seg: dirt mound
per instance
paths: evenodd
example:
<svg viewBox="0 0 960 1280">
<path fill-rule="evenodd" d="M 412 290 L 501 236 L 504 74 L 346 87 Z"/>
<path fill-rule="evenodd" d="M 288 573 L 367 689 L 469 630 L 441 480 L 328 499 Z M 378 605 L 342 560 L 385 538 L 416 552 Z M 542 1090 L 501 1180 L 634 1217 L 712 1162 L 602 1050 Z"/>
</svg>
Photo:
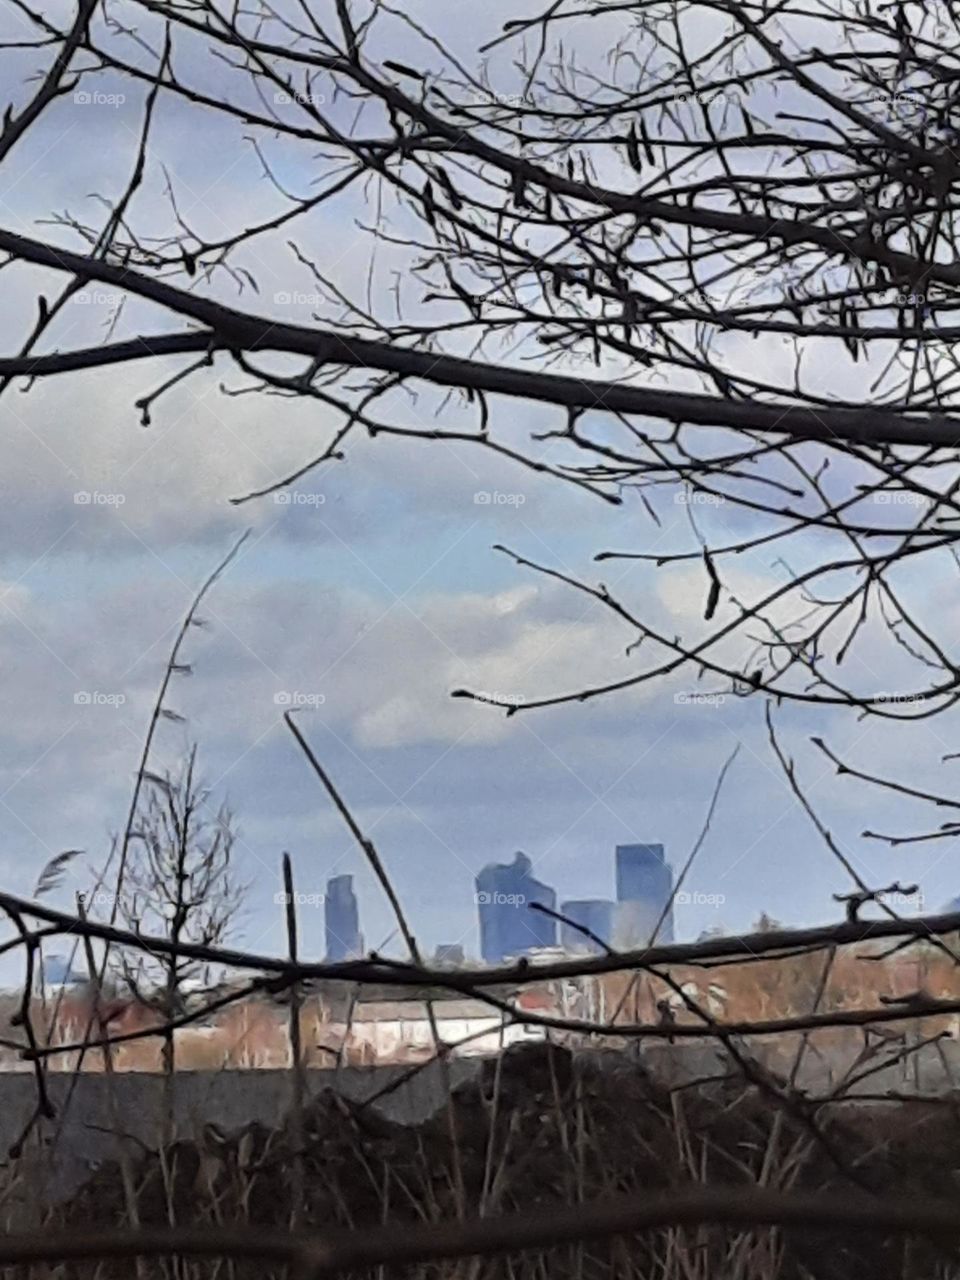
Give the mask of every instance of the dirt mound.
<svg viewBox="0 0 960 1280">
<path fill-rule="evenodd" d="M 195 1141 L 177 1141 L 165 1151 L 146 1153 L 133 1164 L 141 1224 L 249 1223 L 285 1227 L 293 1221 L 322 1230 L 503 1213 L 700 1183 L 744 1187 L 759 1183 L 786 1190 L 906 1193 L 949 1199 L 957 1194 L 952 1169 L 960 1143 L 960 1111 L 952 1105 L 844 1109 L 812 1106 L 775 1079 L 759 1085 L 736 1080 L 669 1092 L 631 1058 L 605 1053 L 585 1062 L 556 1047 L 536 1044 L 487 1062 L 478 1078 L 454 1091 L 445 1109 L 417 1128 L 394 1124 L 371 1107 L 323 1090 L 303 1109 L 301 1148 L 290 1116 L 271 1129 L 257 1123 L 228 1135 L 209 1125 Z M 860 1273 L 874 1277 L 952 1275 L 950 1258 L 923 1243 L 762 1229 L 748 1234 L 703 1230 L 655 1232 L 636 1240 L 553 1251 L 549 1275 L 615 1277 L 628 1265 L 635 1276 L 707 1275 L 745 1280 L 847 1280 Z M 114 1227 L 128 1218 L 120 1168 L 105 1165 L 58 1214 L 61 1225 Z M 493 1260 L 482 1265 L 487 1275 L 516 1275 L 516 1267 Z"/>
</svg>

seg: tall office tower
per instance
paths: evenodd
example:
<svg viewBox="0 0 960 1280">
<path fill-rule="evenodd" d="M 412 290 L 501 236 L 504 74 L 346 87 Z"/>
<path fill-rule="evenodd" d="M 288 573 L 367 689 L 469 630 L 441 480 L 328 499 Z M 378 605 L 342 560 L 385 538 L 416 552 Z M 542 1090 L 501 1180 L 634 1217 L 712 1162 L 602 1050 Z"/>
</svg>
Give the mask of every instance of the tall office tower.
<svg viewBox="0 0 960 1280">
<path fill-rule="evenodd" d="M 614 911 L 615 903 L 605 899 L 566 900 L 561 907 L 561 913 L 566 919 L 560 923 L 560 942 L 565 951 L 581 954 L 598 954 L 604 951 L 603 943 L 613 946 Z M 600 942 L 596 942 L 574 925 L 581 925 Z"/>
<path fill-rule="evenodd" d="M 327 883 L 324 905 L 326 944 L 326 958 L 329 962 L 357 958 L 363 955 L 363 939 L 359 927 L 359 916 L 357 900 L 353 890 L 351 875 L 340 875 L 330 879 Z"/>
<path fill-rule="evenodd" d="M 664 846 L 657 842 L 616 846 L 616 888 L 618 905 L 614 929 L 615 945 L 618 949 L 646 944 L 671 898 L 673 890 L 673 874 L 665 859 Z M 657 941 L 668 942 L 674 940 L 672 904 L 667 911 L 657 935 Z"/>
<path fill-rule="evenodd" d="M 532 903 L 539 903 L 552 910 L 556 910 L 556 895 L 553 889 L 534 878 L 530 859 L 523 852 L 517 852 L 511 864 L 488 864 L 476 877 L 476 899 L 478 908 L 482 957 L 485 963 L 496 964 L 511 956 L 521 955 L 535 948 L 556 945 L 556 919 L 531 909 Z"/>
</svg>

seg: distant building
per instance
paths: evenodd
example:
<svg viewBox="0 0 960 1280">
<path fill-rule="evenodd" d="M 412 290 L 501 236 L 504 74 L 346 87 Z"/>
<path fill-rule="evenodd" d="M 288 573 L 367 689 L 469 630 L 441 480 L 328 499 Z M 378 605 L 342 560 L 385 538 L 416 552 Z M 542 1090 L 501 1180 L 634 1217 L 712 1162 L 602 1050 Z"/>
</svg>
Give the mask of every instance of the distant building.
<svg viewBox="0 0 960 1280">
<path fill-rule="evenodd" d="M 531 908 L 536 902 L 552 910 L 556 910 L 556 895 L 553 889 L 533 878 L 531 860 L 523 852 L 517 852 L 511 864 L 489 864 L 476 876 L 476 883 L 482 957 L 485 963 L 496 964 L 512 956 L 524 955 L 534 948 L 555 946 L 557 939 L 556 920 Z"/>
<path fill-rule="evenodd" d="M 564 951 L 585 954 L 603 953 L 604 948 L 574 926 L 581 925 L 602 942 L 613 947 L 614 917 L 614 903 L 605 899 L 566 900 L 561 907 L 561 913 L 566 919 L 560 923 L 560 941 Z"/>
<path fill-rule="evenodd" d="M 436 948 L 434 955 L 434 963 L 440 967 L 463 967 L 465 960 L 463 946 L 459 944 L 439 944 Z"/>
<path fill-rule="evenodd" d="M 672 903 L 673 881 L 672 871 L 665 860 L 664 845 L 657 843 L 643 843 L 616 846 L 616 882 L 617 906 L 614 926 L 615 946 L 619 949 L 646 945 L 663 914 L 663 922 L 656 937 L 658 942 L 672 942 L 674 935 Z"/>
<path fill-rule="evenodd" d="M 614 949 L 618 951 L 641 948 L 649 944 L 660 919 L 662 908 L 652 901 L 643 898 L 614 903 L 614 912 L 612 933 Z M 670 927 L 666 918 L 656 935 L 656 942 L 673 940 L 667 935 Z"/>
<path fill-rule="evenodd" d="M 342 1029 L 346 1039 L 345 1058 L 353 1064 L 367 1064 L 428 1061 L 436 1056 L 437 1037 L 450 1047 L 454 1057 L 492 1056 L 510 1045 L 545 1040 L 544 1027 L 512 1021 L 502 1012 L 472 998 L 446 998 L 432 1002 L 430 1017 L 425 1003 L 410 999 L 361 1000 L 352 1008 L 349 1026 Z"/>
<path fill-rule="evenodd" d="M 37 986 L 39 990 L 54 993 L 62 989 L 75 989 L 89 982 L 89 974 L 71 969 L 70 960 L 61 954 L 51 954 L 43 957 L 42 965 L 37 966 Z"/>
<path fill-rule="evenodd" d="M 359 916 L 357 900 L 353 890 L 351 874 L 332 877 L 327 883 L 324 904 L 326 947 L 326 959 L 333 962 L 361 957 L 364 953 L 363 939 L 359 927 Z"/>
</svg>

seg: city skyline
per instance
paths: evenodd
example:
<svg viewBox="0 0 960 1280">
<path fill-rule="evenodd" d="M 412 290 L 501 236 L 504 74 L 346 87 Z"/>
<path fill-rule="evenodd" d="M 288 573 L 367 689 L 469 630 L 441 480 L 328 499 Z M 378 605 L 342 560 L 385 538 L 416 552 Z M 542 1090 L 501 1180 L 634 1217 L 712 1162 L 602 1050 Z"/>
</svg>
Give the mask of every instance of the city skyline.
<svg viewBox="0 0 960 1280">
<path fill-rule="evenodd" d="M 615 845 L 613 859 L 616 899 L 598 898 L 564 899 L 558 909 L 556 888 L 535 878 L 531 857 L 518 850 L 510 863 L 490 862 L 477 873 L 474 892 L 481 958 L 485 963 L 494 964 L 544 949 L 559 947 L 572 953 L 597 952 L 611 948 L 624 950 L 652 941 L 674 941 L 673 874 L 662 843 L 639 843 Z M 328 961 L 355 959 L 365 954 L 359 904 L 350 873 L 328 878 L 324 899 L 325 955 Z M 438 963 L 452 965 L 463 963 L 467 953 L 462 940 L 437 942 L 434 955 Z"/>
</svg>

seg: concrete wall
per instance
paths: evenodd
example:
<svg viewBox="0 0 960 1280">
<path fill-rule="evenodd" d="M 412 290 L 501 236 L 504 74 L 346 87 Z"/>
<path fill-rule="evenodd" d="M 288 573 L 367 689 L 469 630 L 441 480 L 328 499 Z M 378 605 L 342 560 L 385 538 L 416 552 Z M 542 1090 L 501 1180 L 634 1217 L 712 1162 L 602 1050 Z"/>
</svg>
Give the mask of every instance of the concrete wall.
<svg viewBox="0 0 960 1280">
<path fill-rule="evenodd" d="M 56 1202 L 80 1184 L 96 1166 L 117 1156 L 114 1115 L 133 1152 L 142 1143 L 156 1148 L 162 1131 L 164 1079 L 160 1074 L 127 1073 L 108 1076 L 90 1073 L 77 1076 L 49 1075 L 48 1091 L 60 1118 L 43 1122 L 41 1136 L 48 1146 L 56 1139 L 55 1160 L 43 1159 L 32 1140 L 25 1155 L 17 1162 L 6 1162 L 8 1174 L 21 1169 L 39 1202 Z M 256 1120 L 270 1127 L 278 1125 L 291 1103 L 291 1079 L 289 1071 L 236 1071 L 184 1072 L 176 1076 L 174 1098 L 176 1136 L 196 1135 L 209 1122 L 230 1133 Z M 377 1108 L 398 1123 L 418 1124 L 444 1105 L 447 1078 L 454 1088 L 480 1071 L 480 1061 L 475 1059 L 449 1062 L 449 1078 L 439 1064 L 432 1062 L 377 1103 Z M 331 1087 L 350 1099 L 363 1100 L 408 1074 L 409 1067 L 375 1067 L 307 1072 L 309 1094 Z M 29 1120 L 37 1099 L 33 1076 L 12 1072 L 0 1075 L 0 1156 L 4 1157 Z"/>
<path fill-rule="evenodd" d="M 937 1096 L 960 1088 L 960 1042 L 952 1039 L 924 1046 L 903 1062 L 893 1062 L 874 1071 L 883 1056 L 892 1057 L 899 1048 L 888 1049 L 885 1054 L 855 1067 L 849 1055 L 825 1052 L 823 1048 L 811 1044 L 802 1058 L 796 1084 L 800 1089 L 815 1095 L 825 1095 L 846 1080 L 850 1071 L 854 1075 L 871 1070 L 850 1092 L 851 1096 L 895 1093 Z M 740 1070 L 716 1041 L 705 1040 L 671 1044 L 661 1041 L 644 1044 L 641 1056 L 644 1063 L 659 1080 L 670 1087 L 687 1085 L 696 1080 L 707 1080 Z M 791 1071 L 798 1045 L 795 1037 L 785 1051 L 771 1038 L 760 1038 L 747 1046 L 753 1056 L 784 1077 Z"/>
<path fill-rule="evenodd" d="M 57 1201 L 81 1183 L 98 1164 L 115 1157 L 118 1149 L 111 1095 L 112 1086 L 119 1126 L 134 1150 L 140 1142 L 155 1148 L 160 1136 L 163 1111 L 163 1076 L 130 1072 L 107 1077 L 99 1073 L 48 1076 L 49 1092 L 61 1118 L 44 1124 L 42 1135 L 49 1145 L 57 1134 L 55 1160 L 44 1160 L 33 1144 L 21 1161 L 6 1163 L 8 1172 L 22 1171 L 29 1194 L 20 1198 L 10 1226 L 23 1226 L 29 1207 Z M 277 1070 L 224 1070 L 180 1072 L 175 1079 L 175 1128 L 178 1136 L 196 1135 L 209 1122 L 230 1133 L 253 1121 L 276 1127 L 290 1106 L 291 1073 Z M 444 1104 L 448 1080 L 454 1088 L 479 1073 L 481 1058 L 451 1060 L 447 1077 L 439 1063 L 429 1063 L 408 1080 L 410 1067 L 370 1067 L 306 1072 L 310 1095 L 329 1087 L 354 1100 L 367 1099 L 394 1081 L 405 1081 L 375 1105 L 396 1123 L 419 1124 Z M 906 1064 L 896 1063 L 862 1081 L 859 1092 L 940 1094 L 960 1086 L 960 1042 L 951 1040 L 919 1050 Z M 670 1087 L 722 1076 L 737 1069 L 716 1041 L 645 1044 L 638 1057 L 655 1076 Z M 32 1075 L 0 1072 L 0 1159 L 22 1132 L 35 1106 L 36 1093 Z M 813 1093 L 824 1093 L 835 1087 L 847 1065 L 811 1049 L 806 1053 L 798 1084 Z M 580 1060 L 593 1066 L 629 1069 L 630 1053 L 582 1051 Z M 772 1057 L 774 1042 L 759 1040 L 750 1048 L 761 1059 L 784 1072 L 791 1065 Z"/>
</svg>

